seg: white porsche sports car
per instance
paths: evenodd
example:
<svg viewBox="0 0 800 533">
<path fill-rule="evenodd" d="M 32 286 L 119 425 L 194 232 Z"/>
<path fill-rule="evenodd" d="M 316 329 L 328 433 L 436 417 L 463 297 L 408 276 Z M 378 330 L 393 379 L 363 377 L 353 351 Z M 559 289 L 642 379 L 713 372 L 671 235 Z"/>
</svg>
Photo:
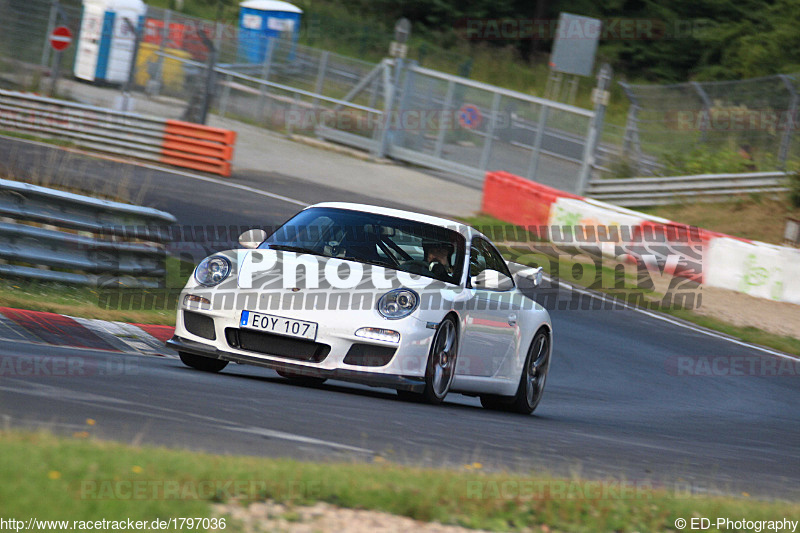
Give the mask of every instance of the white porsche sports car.
<svg viewBox="0 0 800 533">
<path fill-rule="evenodd" d="M 241 248 L 217 253 L 200 262 L 180 295 L 175 334 L 166 344 L 177 351 L 186 366 L 217 373 L 230 362 L 258 365 L 274 369 L 282 376 L 303 383 L 320 383 L 330 378 L 393 388 L 403 397 L 441 403 L 449 391 L 480 397 L 483 407 L 530 414 L 541 400 L 551 359 L 553 336 L 549 313 L 521 291 L 524 286 L 531 290 L 541 283 L 542 271 L 507 263 L 486 236 L 470 226 L 441 218 L 386 208 L 346 203 L 323 203 L 305 208 L 270 235 L 260 229 L 248 230 L 239 239 Z"/>
</svg>

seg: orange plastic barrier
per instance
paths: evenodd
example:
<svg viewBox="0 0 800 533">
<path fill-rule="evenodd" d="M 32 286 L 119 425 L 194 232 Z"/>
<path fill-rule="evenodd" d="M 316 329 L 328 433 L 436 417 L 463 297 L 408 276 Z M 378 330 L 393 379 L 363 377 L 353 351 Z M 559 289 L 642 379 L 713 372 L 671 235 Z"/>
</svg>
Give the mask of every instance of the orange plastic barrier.
<svg viewBox="0 0 800 533">
<path fill-rule="evenodd" d="M 192 123 L 174 120 L 167 120 L 165 126 L 165 133 L 162 144 L 162 150 L 160 162 L 167 164 L 218 174 L 227 177 L 231 176 L 232 168 L 231 163 L 236 136 L 236 132 Z"/>
<path fill-rule="evenodd" d="M 535 227 L 548 225 L 551 205 L 560 197 L 582 199 L 579 196 L 549 187 L 503 171 L 487 172 L 484 187 L 481 211 L 507 222 L 520 226 L 527 227 L 535 233 Z"/>
</svg>

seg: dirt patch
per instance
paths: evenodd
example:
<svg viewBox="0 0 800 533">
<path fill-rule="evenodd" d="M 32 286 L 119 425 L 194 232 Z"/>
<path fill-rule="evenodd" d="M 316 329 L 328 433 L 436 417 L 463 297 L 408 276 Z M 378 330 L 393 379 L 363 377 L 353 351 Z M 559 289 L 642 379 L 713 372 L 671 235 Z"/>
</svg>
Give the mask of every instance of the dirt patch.
<svg viewBox="0 0 800 533">
<path fill-rule="evenodd" d="M 703 286 L 702 291 L 702 305 L 693 311 L 697 314 L 717 319 L 736 326 L 744 327 L 751 326 L 776 335 L 788 336 L 800 339 L 800 306 L 795 304 L 774 301 L 755 297 L 725 289 Z"/>
<path fill-rule="evenodd" d="M 231 522 L 237 522 L 245 533 L 275 532 L 290 533 L 345 532 L 360 533 L 481 533 L 481 531 L 462 527 L 423 522 L 383 512 L 341 508 L 325 503 L 317 503 L 311 506 L 290 507 L 274 502 L 267 501 L 249 504 L 246 508 L 237 503 L 214 506 L 214 512 L 219 516 L 227 516 Z"/>
</svg>

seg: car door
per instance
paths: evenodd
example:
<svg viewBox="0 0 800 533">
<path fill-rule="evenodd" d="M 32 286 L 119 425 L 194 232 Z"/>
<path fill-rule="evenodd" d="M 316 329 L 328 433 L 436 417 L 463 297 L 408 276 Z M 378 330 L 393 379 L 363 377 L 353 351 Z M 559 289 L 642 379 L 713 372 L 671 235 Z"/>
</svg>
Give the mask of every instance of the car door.
<svg viewBox="0 0 800 533">
<path fill-rule="evenodd" d="M 505 360 L 513 355 L 518 337 L 517 312 L 513 300 L 514 286 L 507 265 L 497 250 L 486 240 L 480 237 L 474 237 L 470 246 L 470 252 L 468 284 L 470 295 L 465 307 L 465 324 L 456 372 L 462 375 L 487 377 L 494 376 Z M 477 277 L 485 277 L 484 279 L 502 279 L 505 283 L 490 283 L 474 286 L 472 280 Z"/>
</svg>

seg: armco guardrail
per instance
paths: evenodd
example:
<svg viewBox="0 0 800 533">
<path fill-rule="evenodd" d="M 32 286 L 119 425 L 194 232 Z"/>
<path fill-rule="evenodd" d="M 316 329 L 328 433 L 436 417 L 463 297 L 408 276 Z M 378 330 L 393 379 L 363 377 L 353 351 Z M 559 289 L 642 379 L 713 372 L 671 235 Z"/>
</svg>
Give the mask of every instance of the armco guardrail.
<svg viewBox="0 0 800 533">
<path fill-rule="evenodd" d="M 30 184 L 0 179 L 0 256 L 0 276 L 13 276 L 70 283 L 108 287 L 160 287 L 165 275 L 166 243 L 170 237 L 166 225 L 175 223 L 176 219 L 168 213 L 154 209 L 93 198 Z"/>
<path fill-rule="evenodd" d="M 32 94 L 0 90 L 0 129 L 12 129 L 42 136 L 67 140 L 83 148 L 229 176 L 231 172 L 231 163 L 236 132 L 186 122 L 117 111 L 38 96 Z"/>
<path fill-rule="evenodd" d="M 782 172 L 754 172 L 735 174 L 708 174 L 689 176 L 630 178 L 595 180 L 590 183 L 586 195 L 593 198 L 626 207 L 633 207 L 668 204 L 687 198 L 698 199 L 722 199 L 737 194 L 760 193 L 781 193 L 787 191 L 786 174 Z"/>
</svg>

